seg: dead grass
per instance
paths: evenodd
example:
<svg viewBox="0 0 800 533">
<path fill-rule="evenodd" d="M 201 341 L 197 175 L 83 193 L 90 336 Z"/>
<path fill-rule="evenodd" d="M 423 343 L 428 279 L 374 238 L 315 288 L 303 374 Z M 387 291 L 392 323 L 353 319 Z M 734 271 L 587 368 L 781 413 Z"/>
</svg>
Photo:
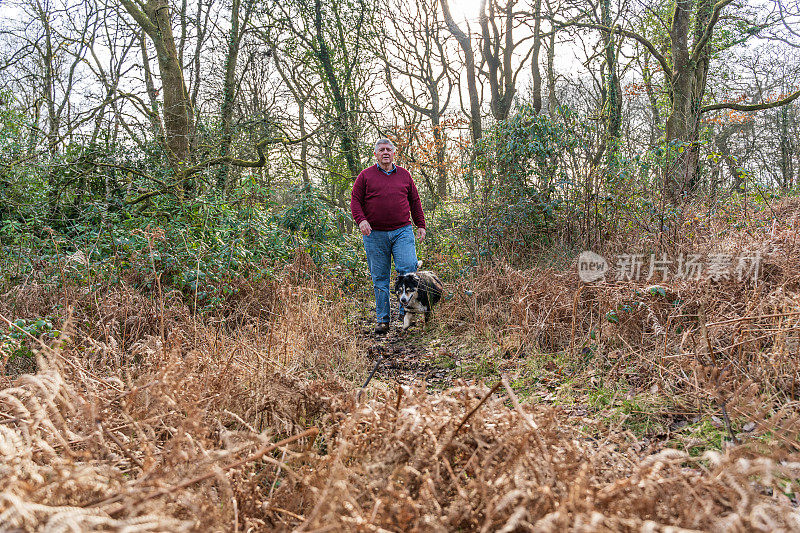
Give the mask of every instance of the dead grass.
<svg viewBox="0 0 800 533">
<path fill-rule="evenodd" d="M 726 241 L 697 238 L 700 245 L 732 250 L 756 248 L 764 253 L 764 274 L 758 284 L 702 282 L 665 285 L 663 296 L 634 283 L 582 286 L 573 272 L 517 270 L 502 264 L 484 266 L 473 279 L 454 284 L 439 314 L 439 330 L 461 339 L 491 337 L 503 346 L 494 355 L 524 362 L 547 356 L 551 373 L 587 392 L 601 384 L 624 382 L 631 391 L 647 391 L 685 410 L 723 417 L 733 433 L 748 419 L 757 423 L 740 444 L 697 452 L 642 444 L 640 437 L 594 414 L 544 402 L 521 405 L 505 378 L 489 388 L 480 383 L 461 383 L 440 393 L 388 385 L 372 387 L 360 401 L 353 386 L 366 375 L 365 351 L 346 319 L 350 304 L 336 289 L 317 278 L 308 260 L 300 258 L 275 282 L 241 288 L 215 317 L 198 316 L 178 294 L 145 295 L 121 286 L 100 297 L 72 288 L 53 296 L 52 288 L 29 286 L 0 303 L 0 313 L 9 318 L 42 316 L 66 298 L 76 311 L 60 344 L 40 348 L 37 374 L 0 377 L 0 530 L 49 531 L 696 531 L 800 531 L 797 379 L 799 258 L 795 244 L 796 210 L 785 208 L 785 219 Z M 617 324 L 607 321 L 611 310 L 621 313 Z"/>
<path fill-rule="evenodd" d="M 800 396 L 800 243 L 797 236 L 800 228 L 800 203 L 788 200 L 772 209 L 777 218 L 759 220 L 739 231 L 722 233 L 723 225 L 713 218 L 691 230 L 695 234 L 694 247 L 682 253 L 753 255 L 761 256 L 761 270 L 756 281 L 722 280 L 617 281 L 583 284 L 574 269 L 569 273 L 545 269 L 516 270 L 503 262 L 480 267 L 473 278 L 462 280 L 451 287 L 452 298 L 440 308 L 441 328 L 461 337 L 472 337 L 475 345 L 517 363 L 505 366 L 512 375 L 523 379 L 531 360 L 544 359 L 550 371 L 542 380 L 563 383 L 567 378 L 574 387 L 587 391 L 603 386 L 621 387 L 621 395 L 636 396 L 655 389 L 673 405 L 673 411 L 704 414 L 730 411 L 743 425 L 750 420 L 770 434 L 776 430 L 764 421 L 773 414 L 796 410 Z M 783 440 L 793 452 L 798 451 L 797 420 L 791 418 L 778 424 L 792 435 Z"/>
<path fill-rule="evenodd" d="M 353 377 L 363 375 L 366 364 L 341 316 L 347 313 L 348 301 L 333 301 L 330 287 L 319 285 L 303 258 L 288 266 L 280 281 L 236 293 L 240 299 L 215 317 L 198 317 L 177 293 L 167 293 L 162 299 L 120 286 L 99 298 L 74 287 L 63 293 L 75 311 L 61 340 L 51 347 L 31 338 L 25 340 L 39 352 L 36 375 L 0 376 L 0 471 L 0 530 L 73 531 L 230 531 L 252 520 L 239 512 L 262 513 L 255 488 L 275 482 L 274 467 L 283 464 L 266 451 L 272 441 L 288 438 L 294 448 L 310 446 L 315 432 L 307 430 L 331 409 L 332 398 L 343 393 Z M 53 310 L 52 288 L 30 285 L 5 299 L 1 312 L 34 318 Z"/>
<path fill-rule="evenodd" d="M 94 377 L 75 365 L 64 365 L 57 352 L 48 352 L 37 375 L 20 377 L 2 391 L 0 525 L 4 530 L 57 531 L 234 531 L 238 530 L 439 531 L 667 531 L 694 530 L 757 531 L 800 530 L 800 515 L 790 501 L 800 475 L 800 464 L 757 454 L 743 447 L 696 457 L 673 449 L 645 457 L 626 444 L 624 436 L 613 434 L 597 440 L 586 426 L 594 422 L 571 420 L 561 408 L 518 405 L 511 390 L 462 385 L 437 395 L 401 388 L 358 405 L 353 393 L 327 383 L 292 382 L 277 376 L 263 375 L 261 391 L 275 401 L 260 407 L 271 417 L 260 428 L 253 411 L 235 412 L 235 405 L 255 405 L 252 397 L 212 383 L 220 368 L 209 368 L 197 357 L 162 357 L 158 370 L 127 383 L 120 379 Z"/>
<path fill-rule="evenodd" d="M 777 486 L 795 472 L 771 460 L 710 453 L 699 460 L 675 449 L 642 458 L 612 435 L 602 440 L 590 439 L 558 409 L 539 406 L 510 407 L 500 397 L 492 396 L 483 406 L 477 407 L 489 388 L 461 385 L 434 397 L 419 390 L 402 389 L 360 407 L 351 413 L 334 413 L 336 424 L 329 424 L 325 437 L 330 452 L 300 470 L 302 476 L 285 486 L 275 495 L 279 505 L 304 516 L 304 529 L 416 531 L 677 531 L 681 528 L 711 530 L 754 530 L 800 529 L 800 517 Z M 758 489 L 747 479 L 757 472 L 760 484 Z M 298 521 L 286 520 L 285 527 L 298 525 Z"/>
</svg>

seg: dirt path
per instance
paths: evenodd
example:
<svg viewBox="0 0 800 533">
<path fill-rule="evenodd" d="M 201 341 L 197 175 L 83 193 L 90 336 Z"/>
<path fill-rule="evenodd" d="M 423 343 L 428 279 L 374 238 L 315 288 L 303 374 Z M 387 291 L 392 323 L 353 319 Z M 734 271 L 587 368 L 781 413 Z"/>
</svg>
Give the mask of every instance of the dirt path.
<svg viewBox="0 0 800 533">
<path fill-rule="evenodd" d="M 408 385 L 425 382 L 429 387 L 441 389 L 449 386 L 460 374 L 457 363 L 440 355 L 438 347 L 438 339 L 429 332 L 423 330 L 421 324 L 416 324 L 405 333 L 394 323 L 386 335 L 373 334 L 374 322 L 364 320 L 360 322 L 359 337 L 366 347 L 371 369 L 380 357 L 381 362 L 373 379 L 397 382 Z"/>
</svg>

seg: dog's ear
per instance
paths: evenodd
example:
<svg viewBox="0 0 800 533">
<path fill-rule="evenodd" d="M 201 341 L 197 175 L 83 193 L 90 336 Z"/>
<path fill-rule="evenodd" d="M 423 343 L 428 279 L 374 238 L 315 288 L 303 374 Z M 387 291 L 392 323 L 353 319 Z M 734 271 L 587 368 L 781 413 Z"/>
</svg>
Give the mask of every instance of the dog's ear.
<svg viewBox="0 0 800 533">
<path fill-rule="evenodd" d="M 411 275 L 405 274 L 398 274 L 394 287 L 394 291 L 397 292 L 401 291 L 407 283 Z"/>
</svg>

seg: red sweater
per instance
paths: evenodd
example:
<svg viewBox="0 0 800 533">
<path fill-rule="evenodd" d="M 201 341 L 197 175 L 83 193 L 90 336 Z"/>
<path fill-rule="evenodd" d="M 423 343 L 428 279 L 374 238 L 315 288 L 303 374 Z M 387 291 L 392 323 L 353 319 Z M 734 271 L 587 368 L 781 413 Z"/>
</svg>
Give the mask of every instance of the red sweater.
<svg viewBox="0 0 800 533">
<path fill-rule="evenodd" d="M 364 219 L 368 221 L 373 230 L 382 231 L 391 231 L 409 225 L 409 215 L 417 227 L 425 229 L 425 221 L 418 192 L 410 173 L 405 169 L 395 165 L 396 170 L 387 176 L 377 165 L 372 165 L 361 172 L 354 183 L 351 196 L 351 212 L 356 224 L 360 224 Z"/>
</svg>

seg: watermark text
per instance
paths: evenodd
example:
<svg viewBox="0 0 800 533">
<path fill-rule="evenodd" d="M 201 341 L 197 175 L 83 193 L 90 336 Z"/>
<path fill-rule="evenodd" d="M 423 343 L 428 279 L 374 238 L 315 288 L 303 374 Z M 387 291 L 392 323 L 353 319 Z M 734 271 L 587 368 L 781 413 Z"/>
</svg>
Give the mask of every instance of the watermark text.
<svg viewBox="0 0 800 533">
<path fill-rule="evenodd" d="M 748 253 L 737 255 L 723 253 L 701 254 L 682 253 L 672 256 L 665 254 L 619 254 L 606 258 L 590 251 L 583 251 L 578 258 L 578 275 L 582 281 L 591 282 L 603 279 L 607 281 L 658 281 L 663 282 L 671 280 L 707 280 L 718 281 L 731 280 L 756 282 L 760 271 L 762 258 L 760 252 Z"/>
</svg>

